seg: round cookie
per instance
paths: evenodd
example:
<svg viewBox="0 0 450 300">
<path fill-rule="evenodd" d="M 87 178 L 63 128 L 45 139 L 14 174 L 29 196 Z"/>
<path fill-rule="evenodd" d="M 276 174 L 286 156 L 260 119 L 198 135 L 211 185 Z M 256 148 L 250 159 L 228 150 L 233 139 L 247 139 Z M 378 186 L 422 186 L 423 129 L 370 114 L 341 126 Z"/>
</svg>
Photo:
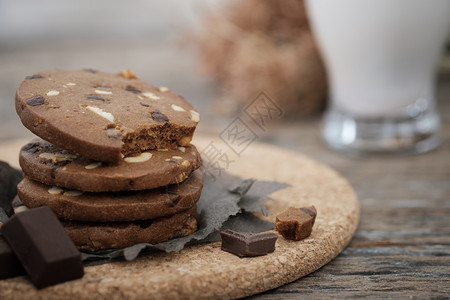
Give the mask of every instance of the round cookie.
<svg viewBox="0 0 450 300">
<path fill-rule="evenodd" d="M 48 186 L 32 180 L 25 178 L 18 184 L 17 188 L 19 197 L 25 206 L 32 208 L 43 206 L 49 206 L 59 218 L 77 221 L 106 222 L 147 220 L 172 215 L 185 210 L 193 206 L 198 201 L 203 185 L 203 173 L 199 170 L 195 170 L 183 183 L 162 187 L 156 189 L 139 191 L 86 193 L 76 190 L 66 190 L 56 187 Z"/>
<path fill-rule="evenodd" d="M 153 220 L 130 222 L 99 223 L 87 222 L 73 222 L 61 221 L 62 225 L 79 250 L 85 250 L 92 251 L 115 248 L 125 248 L 140 243 L 145 243 L 156 244 L 170 239 L 189 235 L 197 230 L 196 211 L 196 206 L 191 207 L 193 208 L 165 218 L 160 218 Z"/>
<path fill-rule="evenodd" d="M 125 157 L 116 163 L 103 163 L 90 160 L 63 150 L 45 141 L 37 139 L 21 148 L 19 160 L 22 169 L 26 177 L 48 185 L 52 185 L 89 192 L 137 190 L 151 189 L 184 181 L 192 172 L 201 166 L 201 157 L 194 145 L 174 149 L 163 149 L 144 152 L 137 156 Z"/>
<path fill-rule="evenodd" d="M 93 160 L 108 162 L 118 162 L 122 155 L 141 152 L 149 149 L 162 148 L 174 149 L 178 146 L 185 146 L 189 145 L 196 126 L 199 121 L 199 114 L 194 110 L 193 106 L 182 97 L 170 92 L 167 88 L 157 88 L 139 80 L 129 70 L 115 75 L 88 69 L 75 71 L 54 70 L 41 72 L 27 77 L 19 86 L 16 93 L 16 110 L 24 126 L 37 135 L 57 146 Z"/>
</svg>

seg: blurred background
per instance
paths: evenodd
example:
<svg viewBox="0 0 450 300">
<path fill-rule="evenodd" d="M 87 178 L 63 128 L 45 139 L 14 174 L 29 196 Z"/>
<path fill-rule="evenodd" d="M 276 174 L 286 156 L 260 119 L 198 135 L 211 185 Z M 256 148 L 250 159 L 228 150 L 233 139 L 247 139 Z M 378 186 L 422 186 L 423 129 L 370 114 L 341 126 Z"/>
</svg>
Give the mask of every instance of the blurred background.
<svg viewBox="0 0 450 300">
<path fill-rule="evenodd" d="M 203 0 L 173 1 L 137 0 L 132 2 L 99 0 L 95 1 L 19 0 L 1 0 L 0 8 L 0 141 L 30 135 L 21 124 L 14 111 L 14 95 L 16 87 L 25 76 L 43 70 L 56 68 L 67 69 L 93 68 L 108 72 L 118 72 L 124 69 L 132 69 L 139 78 L 156 86 L 168 86 L 175 92 L 184 96 L 200 111 L 202 118 L 198 131 L 212 133 L 220 132 L 235 115 L 261 91 L 265 91 L 279 105 L 283 112 L 282 123 L 291 124 L 312 116 L 317 118 L 324 107 L 327 93 L 326 74 L 308 25 L 303 2 L 298 0 L 270 1 L 251 0 L 245 1 Z M 448 76 L 450 68 L 450 58 L 443 58 L 440 76 Z M 286 132 L 295 128 L 284 125 Z M 273 136 L 266 139 L 277 139 Z"/>
</svg>

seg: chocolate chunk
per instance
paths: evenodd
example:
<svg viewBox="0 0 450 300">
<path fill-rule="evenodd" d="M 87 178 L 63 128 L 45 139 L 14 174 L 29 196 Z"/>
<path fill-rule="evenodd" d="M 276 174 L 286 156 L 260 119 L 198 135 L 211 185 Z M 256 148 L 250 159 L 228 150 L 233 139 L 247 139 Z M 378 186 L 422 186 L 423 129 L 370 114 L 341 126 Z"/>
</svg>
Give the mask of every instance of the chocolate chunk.
<svg viewBox="0 0 450 300">
<path fill-rule="evenodd" d="M 17 276 L 26 274 L 24 269 L 11 248 L 8 244 L 0 233 L 0 280 L 10 278 Z M 0 207 L 0 228 L 8 219 L 6 212 Z"/>
<path fill-rule="evenodd" d="M 0 280 L 15 277 L 21 275 L 25 275 L 26 273 L 22 266 L 22 265 L 7 242 L 0 233 Z"/>
<path fill-rule="evenodd" d="M 39 74 L 32 74 L 34 75 L 26 76 L 25 79 L 29 80 L 34 79 L 38 79 L 43 78 L 43 76 Z"/>
<path fill-rule="evenodd" d="M 38 106 L 44 104 L 44 98 L 41 96 L 35 96 L 30 98 L 26 100 L 25 99 L 26 104 L 30 105 L 31 106 Z"/>
<path fill-rule="evenodd" d="M 0 208 L 0 228 L 4 222 L 5 223 L 8 219 L 8 216 L 3 208 Z"/>
<path fill-rule="evenodd" d="M 125 89 L 125 90 L 136 94 L 140 94 L 142 92 L 136 88 L 132 86 L 128 85 Z"/>
<path fill-rule="evenodd" d="M 151 116 L 153 120 L 159 123 L 167 123 L 169 121 L 168 117 L 159 111 L 156 110 L 151 112 Z"/>
<path fill-rule="evenodd" d="M 3 235 L 25 269 L 34 285 L 38 288 L 41 288 L 74 279 L 81 278 L 84 272 L 80 253 L 61 225 L 61 224 L 49 207 L 44 206 L 37 208 L 28 210 L 15 215 L 5 222 L 0 231 Z"/>
<path fill-rule="evenodd" d="M 87 95 L 86 98 L 92 100 L 97 100 L 104 101 L 106 100 L 102 97 L 97 95 Z"/>
<path fill-rule="evenodd" d="M 138 102 L 141 103 L 139 104 L 145 107 L 149 107 L 149 105 L 142 102 Z"/>
<path fill-rule="evenodd" d="M 115 139 L 120 139 L 122 137 L 122 133 L 119 129 L 113 128 L 107 128 L 105 131 L 107 136 L 110 138 Z"/>
<path fill-rule="evenodd" d="M 11 202 L 17 193 L 17 185 L 22 179 L 22 171 L 16 169 L 9 166 L 6 162 L 0 161 L 0 207 L 4 209 L 7 215 L 9 216 L 13 214 L 13 210 L 11 206 Z"/>
<path fill-rule="evenodd" d="M 290 207 L 286 210 L 276 216 L 276 221 L 275 228 L 284 238 L 297 241 L 303 239 L 307 237 L 311 234 L 317 213 L 317 212 L 314 206 L 309 207 L 298 208 Z"/>
<path fill-rule="evenodd" d="M 40 149 L 40 145 L 37 143 L 30 143 L 22 147 L 21 151 L 27 151 L 31 153 L 37 153 Z"/>
<path fill-rule="evenodd" d="M 268 232 L 258 233 L 237 232 L 232 230 L 225 230 L 220 232 L 222 243 L 221 249 L 234 254 L 241 257 L 250 256 L 258 256 L 265 255 L 274 251 L 275 249 L 275 243 L 278 237 L 277 234 Z"/>
</svg>

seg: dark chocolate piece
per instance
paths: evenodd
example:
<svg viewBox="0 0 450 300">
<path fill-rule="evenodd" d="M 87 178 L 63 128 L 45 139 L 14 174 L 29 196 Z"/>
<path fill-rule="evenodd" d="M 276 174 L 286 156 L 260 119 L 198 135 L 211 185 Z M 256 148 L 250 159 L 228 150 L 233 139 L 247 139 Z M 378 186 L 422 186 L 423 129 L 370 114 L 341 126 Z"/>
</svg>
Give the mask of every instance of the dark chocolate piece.
<svg viewBox="0 0 450 300">
<path fill-rule="evenodd" d="M 15 277 L 21 275 L 25 275 L 26 273 L 22 266 L 22 265 L 7 242 L 0 233 L 0 280 Z"/>
<path fill-rule="evenodd" d="M 38 79 L 43 78 L 43 76 L 39 74 L 32 74 L 34 75 L 26 76 L 25 79 L 29 80 L 34 79 Z"/>
<path fill-rule="evenodd" d="M 303 239 L 307 237 L 311 234 L 317 213 L 317 212 L 314 206 L 309 207 L 297 208 L 291 207 L 287 207 L 289 208 L 276 216 L 276 221 L 275 228 L 284 238 L 297 241 Z"/>
<path fill-rule="evenodd" d="M 26 100 L 25 99 L 25 103 L 31 106 L 38 106 L 44 104 L 44 98 L 41 96 L 35 96 L 30 98 Z"/>
<path fill-rule="evenodd" d="M 21 275 L 25 275 L 26 273 L 21 264 L 15 255 L 13 251 L 1 234 L 0 235 L 0 280 L 15 277 Z M 8 219 L 6 212 L 0 207 L 0 228 Z"/>
<path fill-rule="evenodd" d="M 9 166 L 6 162 L 0 161 L 0 207 L 4 209 L 9 217 L 13 214 L 13 210 L 11 206 L 11 202 L 17 193 L 17 185 L 22 179 L 22 171 L 16 169 Z"/>
<path fill-rule="evenodd" d="M 87 95 L 86 98 L 90 100 L 95 100 L 104 101 L 106 100 L 102 97 L 97 95 Z"/>
<path fill-rule="evenodd" d="M 94 69 L 90 68 L 85 68 L 84 71 L 91 73 L 97 73 L 98 71 Z"/>
<path fill-rule="evenodd" d="M 8 219 L 8 216 L 3 208 L 0 208 L 0 228 L 4 222 L 5 223 Z"/>
<path fill-rule="evenodd" d="M 151 116 L 153 120 L 159 123 L 167 123 L 169 121 L 168 117 L 159 111 L 156 110 L 151 112 Z"/>
<path fill-rule="evenodd" d="M 74 279 L 81 278 L 84 273 L 80 252 L 76 248 L 73 242 L 66 233 L 58 219 L 49 207 L 44 206 L 37 208 L 28 210 L 15 215 L 2 225 L 0 231 L 22 264 L 36 288 L 41 288 Z"/>
<path fill-rule="evenodd" d="M 128 85 L 125 89 L 125 90 L 136 94 L 140 94 L 141 92 L 140 90 L 132 86 Z"/>
<path fill-rule="evenodd" d="M 222 245 L 221 249 L 234 254 L 241 257 L 250 256 L 258 256 L 265 255 L 274 251 L 275 249 L 275 243 L 278 237 L 278 235 L 274 233 L 266 232 L 261 233 L 257 233 L 237 232 L 229 229 L 220 232 L 221 237 L 222 241 Z"/>
</svg>

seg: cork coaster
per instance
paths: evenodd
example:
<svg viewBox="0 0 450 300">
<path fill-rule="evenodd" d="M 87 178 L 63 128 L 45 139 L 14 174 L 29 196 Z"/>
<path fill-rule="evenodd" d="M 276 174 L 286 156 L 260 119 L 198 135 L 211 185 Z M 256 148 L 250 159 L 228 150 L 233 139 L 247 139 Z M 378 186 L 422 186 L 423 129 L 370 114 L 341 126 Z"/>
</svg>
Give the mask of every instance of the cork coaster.
<svg viewBox="0 0 450 300">
<path fill-rule="evenodd" d="M 299 242 L 289 241 L 280 236 L 277 242 L 275 252 L 265 256 L 249 258 L 240 258 L 220 249 L 220 242 L 204 244 L 188 247 L 178 253 L 156 253 L 141 257 L 131 262 L 117 262 L 85 268 L 85 276 L 81 279 L 46 288 L 38 291 L 23 277 L 0 281 L 0 299 L 35 299 L 39 298 L 52 299 L 117 299 L 121 298 L 132 299 L 152 298 L 157 299 L 171 299 L 236 298 L 256 294 L 286 284 L 310 273 L 323 266 L 340 253 L 349 242 L 356 229 L 359 219 L 359 204 L 354 192 L 346 180 L 333 170 L 303 155 L 272 146 L 254 143 L 239 156 L 233 156 L 230 149 L 222 149 L 228 151 L 234 162 L 229 165 L 228 172 L 246 178 L 250 177 L 261 180 L 274 180 L 288 183 L 292 186 L 276 192 L 270 195 L 274 200 L 266 203 L 270 215 L 268 219 L 274 221 L 276 214 L 289 206 L 299 207 L 313 205 L 317 208 L 317 216 L 311 236 Z M 211 142 L 210 138 L 195 137 L 194 143 L 200 151 Z M 21 145 L 8 147 L 18 152 Z"/>
</svg>

